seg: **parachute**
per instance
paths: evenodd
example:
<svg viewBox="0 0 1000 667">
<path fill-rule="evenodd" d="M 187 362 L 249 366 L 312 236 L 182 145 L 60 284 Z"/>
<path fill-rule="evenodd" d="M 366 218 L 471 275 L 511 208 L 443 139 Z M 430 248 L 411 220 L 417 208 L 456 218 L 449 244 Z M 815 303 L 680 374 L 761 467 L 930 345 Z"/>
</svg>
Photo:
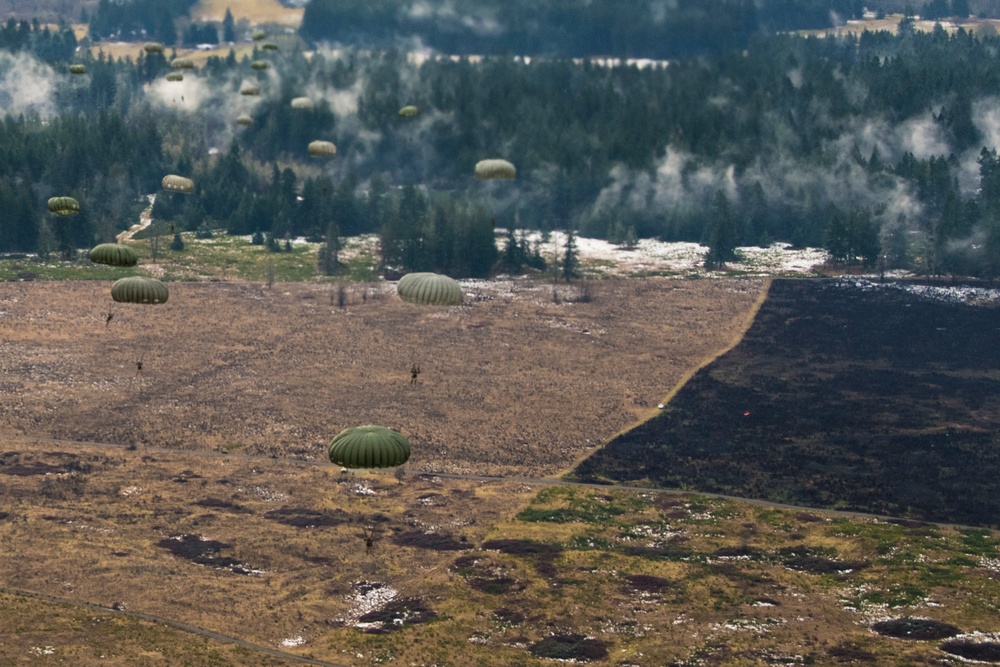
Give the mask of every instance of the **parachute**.
<svg viewBox="0 0 1000 667">
<path fill-rule="evenodd" d="M 475 165 L 475 177 L 482 179 L 512 179 L 516 177 L 516 169 L 512 163 L 502 159 L 487 159 L 479 162 Z"/>
<path fill-rule="evenodd" d="M 267 37 L 267 33 L 261 29 L 257 29 L 252 32 L 251 37 L 253 41 L 259 41 L 263 40 Z"/>
<path fill-rule="evenodd" d="M 96 246 L 90 251 L 89 256 L 90 261 L 94 263 L 115 266 L 135 266 L 138 262 L 138 255 L 131 247 L 115 243 L 104 243 Z"/>
<path fill-rule="evenodd" d="M 156 42 L 149 42 L 144 44 L 143 48 L 146 53 L 164 53 L 164 48 L 163 44 Z"/>
<path fill-rule="evenodd" d="M 169 72 L 166 76 L 167 81 L 183 81 L 184 75 L 180 72 Z"/>
<path fill-rule="evenodd" d="M 81 64 L 73 64 L 69 66 L 69 72 L 73 74 L 77 74 L 77 75 L 86 73 L 86 69 L 85 65 Z"/>
<path fill-rule="evenodd" d="M 260 87 L 254 84 L 250 83 L 246 83 L 241 86 L 240 94 L 246 96 L 258 96 L 260 93 Z"/>
<path fill-rule="evenodd" d="M 269 62 L 262 60 L 256 60 L 251 63 L 251 68 L 258 71 L 267 69 L 269 66 Z"/>
<path fill-rule="evenodd" d="M 377 468 L 396 467 L 404 464 L 410 456 L 410 446 L 408 440 L 401 434 L 391 429 L 373 425 L 367 425 L 345 429 L 332 439 L 328 449 L 328 455 L 331 463 L 347 468 Z"/>
<path fill-rule="evenodd" d="M 418 116 L 420 113 L 420 109 L 413 105 L 407 105 L 400 109 L 399 114 L 401 117 L 410 118 Z"/>
<path fill-rule="evenodd" d="M 194 183 L 191 179 L 177 175 L 169 174 L 162 179 L 162 189 L 174 192 L 191 193 L 194 191 Z"/>
<path fill-rule="evenodd" d="M 48 210 L 53 213 L 60 216 L 73 215 L 79 213 L 80 209 L 80 204 L 75 198 L 67 196 L 52 197 L 47 201 Z"/>
<path fill-rule="evenodd" d="M 157 279 L 138 276 L 133 276 L 120 279 L 114 283 L 111 289 L 112 299 L 116 302 L 125 303 L 148 304 L 152 305 L 165 303 L 170 296 L 166 286 Z"/>
<path fill-rule="evenodd" d="M 463 301 L 463 293 L 458 282 L 447 276 L 434 273 L 418 272 L 405 275 L 397 283 L 397 292 L 404 301 L 422 305 L 440 305 L 444 306 L 461 305 Z"/>
<path fill-rule="evenodd" d="M 185 58 L 177 58 L 171 62 L 171 67 L 175 69 L 194 69 L 194 63 L 191 59 Z"/>
<path fill-rule="evenodd" d="M 267 51 L 278 51 L 279 49 L 278 45 L 272 42 L 265 42 L 261 48 Z"/>
<path fill-rule="evenodd" d="M 308 151 L 311 156 L 318 157 L 326 157 L 336 155 L 336 146 L 331 142 L 318 140 L 311 142 L 308 146 Z"/>
<path fill-rule="evenodd" d="M 253 125 L 253 120 L 249 113 L 243 112 L 238 115 L 235 122 L 239 125 L 244 126 L 249 126 Z"/>
<path fill-rule="evenodd" d="M 296 97 L 291 100 L 291 107 L 294 109 L 307 110 L 311 110 L 314 108 L 314 104 L 310 97 Z"/>
</svg>

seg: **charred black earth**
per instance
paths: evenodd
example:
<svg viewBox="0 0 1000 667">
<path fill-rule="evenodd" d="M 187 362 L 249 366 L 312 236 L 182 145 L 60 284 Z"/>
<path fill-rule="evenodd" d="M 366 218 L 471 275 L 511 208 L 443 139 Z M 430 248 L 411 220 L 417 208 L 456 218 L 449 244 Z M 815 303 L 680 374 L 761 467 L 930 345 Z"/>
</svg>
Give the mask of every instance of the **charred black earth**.
<svg viewBox="0 0 1000 667">
<path fill-rule="evenodd" d="M 696 374 L 658 416 L 616 439 L 584 461 L 571 476 L 584 481 L 621 481 L 737 495 L 820 507 L 848 509 L 943 522 L 995 526 L 1000 522 L 1000 494 L 995 493 L 1000 472 L 1000 311 L 995 305 L 968 305 L 940 291 L 937 298 L 895 286 L 859 281 L 776 280 L 765 302 L 741 344 Z"/>
</svg>

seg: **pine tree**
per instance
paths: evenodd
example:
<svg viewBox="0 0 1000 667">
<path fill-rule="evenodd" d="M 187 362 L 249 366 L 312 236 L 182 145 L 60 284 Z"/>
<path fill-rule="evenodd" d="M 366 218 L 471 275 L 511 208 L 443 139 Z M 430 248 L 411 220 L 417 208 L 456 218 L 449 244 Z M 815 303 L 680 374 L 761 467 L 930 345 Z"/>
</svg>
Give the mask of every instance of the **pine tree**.
<svg viewBox="0 0 1000 667">
<path fill-rule="evenodd" d="M 567 231 L 567 237 L 563 248 L 562 269 L 562 276 L 567 282 L 575 278 L 579 277 L 579 258 L 575 236 L 571 226 Z"/>
<path fill-rule="evenodd" d="M 320 247 L 318 253 L 318 268 L 321 273 L 328 276 L 335 275 L 339 268 L 339 251 L 341 247 L 341 243 L 337 224 L 331 221 L 326 229 L 325 241 Z"/>
<path fill-rule="evenodd" d="M 235 22 L 229 7 L 227 7 L 222 24 L 223 36 L 223 42 L 232 43 L 236 41 Z"/>
<path fill-rule="evenodd" d="M 710 219 L 703 238 L 703 245 L 707 245 L 709 249 L 705 259 L 705 267 L 709 269 L 718 268 L 737 258 L 736 249 L 737 245 L 736 230 L 729 201 L 725 194 L 721 190 L 716 193 L 713 201 Z"/>
</svg>

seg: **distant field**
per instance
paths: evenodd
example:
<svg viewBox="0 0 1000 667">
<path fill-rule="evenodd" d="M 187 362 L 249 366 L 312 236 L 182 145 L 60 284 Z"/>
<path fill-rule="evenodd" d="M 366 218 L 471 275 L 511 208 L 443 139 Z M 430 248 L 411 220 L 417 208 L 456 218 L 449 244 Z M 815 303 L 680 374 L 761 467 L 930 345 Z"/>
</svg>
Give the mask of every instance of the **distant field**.
<svg viewBox="0 0 1000 667">
<path fill-rule="evenodd" d="M 971 524 L 997 525 L 1000 505 L 994 490 L 1000 463 L 997 438 L 1000 409 L 1000 353 L 996 345 L 1000 309 L 995 304 L 976 306 L 952 303 L 870 283 L 776 280 L 752 327 L 738 346 L 698 373 L 654 419 L 612 441 L 575 471 L 583 479 L 605 478 L 725 493 L 807 505 L 855 509 L 892 515 Z"/>
<path fill-rule="evenodd" d="M 301 24 L 304 9 L 293 9 L 284 7 L 276 0 L 200 0 L 192 9 L 190 13 L 193 20 L 200 21 L 222 21 L 228 7 L 232 13 L 235 20 L 246 19 L 253 25 L 275 24 L 295 28 Z"/>
<path fill-rule="evenodd" d="M 331 284 L 218 282 L 170 283 L 171 299 L 162 306 L 115 305 L 109 298 L 110 282 L 1 283 L 0 292 L 0 431 L 126 443 L 136 442 L 188 449 L 222 449 L 321 458 L 324 444 L 341 429 L 361 423 L 380 423 L 402 429 L 414 441 L 414 468 L 458 472 L 551 474 L 565 468 L 596 444 L 650 411 L 687 370 L 724 347 L 738 331 L 764 284 L 761 278 L 680 280 L 650 278 L 643 280 L 608 279 L 592 282 L 589 302 L 580 302 L 581 286 L 527 281 L 499 281 L 469 284 L 466 307 L 423 308 L 400 301 L 391 284 L 344 284 L 344 308 L 338 307 L 338 286 Z M 409 385 L 409 368 L 416 362 L 423 371 L 416 386 Z M 144 377 L 135 377 L 138 359 L 144 360 Z M 115 317 L 106 328 L 104 315 L 110 310 Z"/>
</svg>

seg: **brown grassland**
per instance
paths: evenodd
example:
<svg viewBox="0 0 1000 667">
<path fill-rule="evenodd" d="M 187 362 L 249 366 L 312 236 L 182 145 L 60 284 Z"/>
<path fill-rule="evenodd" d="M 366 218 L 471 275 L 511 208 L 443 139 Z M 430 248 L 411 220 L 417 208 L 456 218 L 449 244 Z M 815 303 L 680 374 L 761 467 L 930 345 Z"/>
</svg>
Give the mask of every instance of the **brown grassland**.
<svg viewBox="0 0 1000 667">
<path fill-rule="evenodd" d="M 967 632 L 1000 632 L 1000 542 L 992 532 L 777 508 L 687 494 L 574 486 L 537 478 L 558 473 L 619 430 L 648 415 L 676 382 L 738 338 L 766 283 L 760 278 L 594 280 L 591 301 L 577 301 L 582 287 L 527 282 L 472 286 L 466 307 L 425 309 L 402 302 L 386 288 L 352 283 L 338 308 L 336 284 L 170 283 L 171 300 L 163 306 L 110 309 L 104 282 L 0 283 L 0 407 L 0 577 L 0 665 L 284 665 L 280 658 L 106 610 L 82 609 L 15 595 L 20 590 L 170 619 L 263 646 L 340 665 L 538 666 L 555 657 L 617 665 L 958 664 L 933 641 L 896 639 L 871 632 L 873 622 L 900 617 L 928 617 Z M 395 426 L 411 437 L 414 452 L 405 475 L 341 472 L 323 461 L 325 444 L 339 429 L 365 421 Z M 448 474 L 506 475 L 504 479 L 451 478 Z M 413 362 L 422 368 L 417 385 L 408 383 Z"/>
</svg>

